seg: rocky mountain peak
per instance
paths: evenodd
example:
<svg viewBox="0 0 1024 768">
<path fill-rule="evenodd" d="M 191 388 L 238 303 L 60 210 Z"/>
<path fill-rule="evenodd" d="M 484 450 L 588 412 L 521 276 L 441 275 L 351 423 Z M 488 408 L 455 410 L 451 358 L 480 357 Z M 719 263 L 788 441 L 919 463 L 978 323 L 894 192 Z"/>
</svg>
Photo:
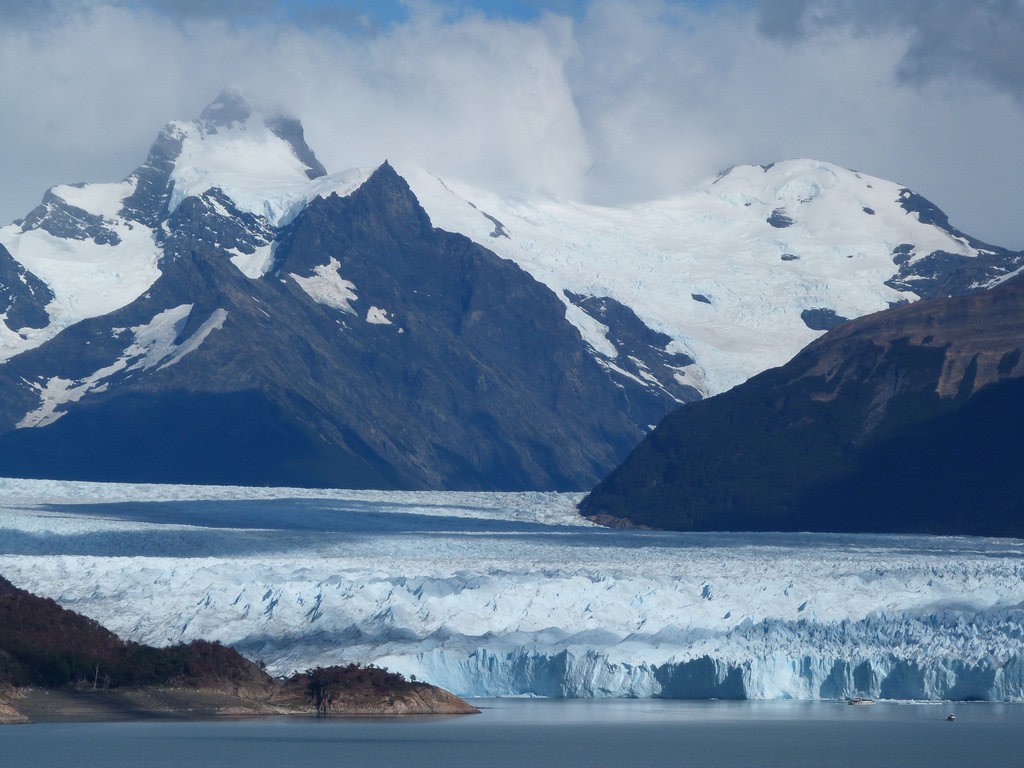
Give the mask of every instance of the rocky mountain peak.
<svg viewBox="0 0 1024 768">
<path fill-rule="evenodd" d="M 252 114 L 252 109 L 239 90 L 232 88 L 224 89 L 200 114 L 199 120 L 209 132 L 216 132 L 216 128 L 230 128 L 237 124 L 244 124 Z"/>
<path fill-rule="evenodd" d="M 307 177 L 311 180 L 319 178 L 327 175 L 327 170 L 316 157 L 313 151 L 305 141 L 303 126 L 299 120 L 293 117 L 278 114 L 265 119 L 266 126 L 277 136 L 290 146 L 298 159 L 305 164 Z"/>
</svg>

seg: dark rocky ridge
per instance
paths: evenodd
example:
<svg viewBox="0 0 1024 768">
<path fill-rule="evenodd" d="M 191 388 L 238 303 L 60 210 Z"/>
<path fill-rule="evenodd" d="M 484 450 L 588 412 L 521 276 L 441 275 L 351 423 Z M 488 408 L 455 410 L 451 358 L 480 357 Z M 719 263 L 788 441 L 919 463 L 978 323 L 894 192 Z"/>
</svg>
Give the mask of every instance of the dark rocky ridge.
<svg viewBox="0 0 1024 768">
<path fill-rule="evenodd" d="M 235 250 L 244 254 L 252 254 L 257 248 L 268 245 L 274 240 L 276 233 L 265 218 L 238 209 L 227 195 L 219 188 L 212 188 L 201 195 L 188 197 L 179 204 L 167 220 L 168 230 L 163 239 L 164 251 L 168 258 L 185 257 L 197 250 L 213 251 Z"/>
<path fill-rule="evenodd" d="M 978 290 L 1019 270 L 1024 264 L 1024 256 L 999 249 L 991 252 L 983 252 L 973 258 L 967 259 L 962 256 L 942 251 L 934 251 L 910 263 L 910 254 L 895 252 L 893 259 L 898 268 L 898 273 L 885 283 L 898 290 L 911 292 L 923 298 L 964 295 Z"/>
<path fill-rule="evenodd" d="M 24 231 L 38 228 L 60 238 L 79 240 L 90 240 L 99 245 L 116 245 L 120 243 L 120 236 L 108 226 L 102 217 L 88 212 L 68 203 L 49 190 L 44 195 L 42 202 L 26 216 L 21 225 Z"/>
<path fill-rule="evenodd" d="M 44 328 L 50 321 L 45 307 L 54 297 L 52 292 L 46 284 L 13 258 L 7 249 L 0 243 L 0 315 L 3 315 L 5 325 L 11 330 L 16 332 L 23 328 Z"/>
<path fill-rule="evenodd" d="M 135 182 L 135 191 L 123 201 L 120 215 L 127 219 L 137 221 L 156 230 L 167 214 L 173 188 L 171 178 L 174 168 L 174 162 L 181 153 L 184 137 L 177 127 L 172 124 L 163 129 L 150 149 L 145 163 L 134 171 L 128 178 Z"/>
<path fill-rule="evenodd" d="M 786 366 L 765 372 L 733 390 L 674 412 L 580 504 L 582 513 L 637 525 L 683 530 L 743 530 L 887 532 L 1024 536 L 1024 442 L 1020 438 L 1024 424 L 1024 281 L 1017 279 L 986 292 L 955 298 L 924 301 L 848 322 L 811 344 Z"/>
<path fill-rule="evenodd" d="M 631 387 L 634 391 L 630 398 L 630 415 L 637 424 L 654 424 L 665 415 L 665 393 L 680 403 L 692 402 L 702 397 L 696 388 L 678 380 L 685 375 L 684 369 L 694 364 L 694 360 L 685 354 L 667 351 L 673 338 L 648 327 L 632 309 L 610 297 L 586 296 L 564 291 L 571 303 L 608 328 L 606 337 L 618 353 L 608 370 L 613 379 Z M 636 387 L 637 380 L 649 382 L 646 386 Z"/>
<path fill-rule="evenodd" d="M 915 247 L 911 244 L 900 244 L 893 252 L 893 260 L 899 271 L 885 284 L 898 290 L 911 292 L 922 298 L 963 295 L 1005 278 L 1024 266 L 1024 253 L 1013 253 L 1006 249 L 984 243 L 964 233 L 950 224 L 947 216 L 935 204 L 911 190 L 905 188 L 900 191 L 900 206 L 923 223 L 931 224 L 979 251 L 977 257 L 969 258 L 939 250 L 926 254 L 911 263 Z"/>
<path fill-rule="evenodd" d="M 278 238 L 274 270 L 263 279 L 247 279 L 228 259 L 221 246 L 227 241 L 244 250 L 258 246 L 271 234 L 256 217 L 216 215 L 206 195 L 185 201 L 169 220 L 162 276 L 142 298 L 107 316 L 84 321 L 0 367 L 0 472 L 10 475 L 74 479 L 402 488 L 569 489 L 587 487 L 622 458 L 643 434 L 641 426 L 657 422 L 675 401 L 651 397 L 636 415 L 626 392 L 593 360 L 556 296 L 518 267 L 460 236 L 434 229 L 405 182 L 385 164 L 352 196 L 315 199 Z M 170 366 L 121 366 L 45 427 L 14 428 L 39 400 L 26 384 L 58 377 L 80 383 L 115 364 L 133 340 L 124 330 L 148 324 L 160 312 L 187 304 L 192 307 L 176 332 L 181 345 L 220 312 L 224 320 L 197 348 Z M 297 282 L 334 262 L 356 289 L 350 313 L 312 300 Z M 390 325 L 366 322 L 372 306 L 384 309 Z"/>
<path fill-rule="evenodd" d="M 306 174 L 309 179 L 315 179 L 327 175 L 327 170 L 316 157 L 312 150 L 305 141 L 304 130 L 299 120 L 286 116 L 278 115 L 267 120 L 266 125 L 274 134 L 288 143 L 298 159 L 306 165 Z"/>
</svg>

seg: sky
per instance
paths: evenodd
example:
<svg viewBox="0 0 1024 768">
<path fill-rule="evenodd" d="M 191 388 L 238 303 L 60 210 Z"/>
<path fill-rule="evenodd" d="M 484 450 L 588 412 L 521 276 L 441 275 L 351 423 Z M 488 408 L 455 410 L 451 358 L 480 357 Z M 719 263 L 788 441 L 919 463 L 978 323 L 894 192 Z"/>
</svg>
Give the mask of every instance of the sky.
<svg viewBox="0 0 1024 768">
<path fill-rule="evenodd" d="M 638 203 L 683 193 L 730 166 L 809 156 L 904 184 L 935 202 L 958 228 L 988 243 L 1024 250 L 1024 0 L 520 0 L 33 0 L 0 0 L 0 224 L 25 215 L 54 183 L 121 180 L 142 162 L 160 129 L 170 120 L 194 118 L 225 87 L 239 88 L 255 106 L 300 117 L 309 143 L 330 172 L 391 162 L 414 163 L 447 177 L 513 197 L 543 195 L 604 204 Z"/>
</svg>

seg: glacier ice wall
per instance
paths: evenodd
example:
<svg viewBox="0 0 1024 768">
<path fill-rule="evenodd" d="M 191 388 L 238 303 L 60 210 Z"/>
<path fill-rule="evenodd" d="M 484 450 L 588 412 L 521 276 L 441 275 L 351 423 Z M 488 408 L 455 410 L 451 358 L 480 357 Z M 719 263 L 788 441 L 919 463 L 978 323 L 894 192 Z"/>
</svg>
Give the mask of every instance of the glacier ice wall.
<svg viewBox="0 0 1024 768">
<path fill-rule="evenodd" d="M 14 583 L 92 617 L 128 639 L 160 645 L 203 638 L 229 643 L 278 672 L 351 661 L 379 664 L 470 696 L 635 697 L 798 699 L 888 698 L 1024 701 L 1024 541 L 805 534 L 689 534 L 604 530 L 576 518 L 572 496 L 553 494 L 463 494 L 171 488 L 0 480 L 0 573 Z"/>
</svg>

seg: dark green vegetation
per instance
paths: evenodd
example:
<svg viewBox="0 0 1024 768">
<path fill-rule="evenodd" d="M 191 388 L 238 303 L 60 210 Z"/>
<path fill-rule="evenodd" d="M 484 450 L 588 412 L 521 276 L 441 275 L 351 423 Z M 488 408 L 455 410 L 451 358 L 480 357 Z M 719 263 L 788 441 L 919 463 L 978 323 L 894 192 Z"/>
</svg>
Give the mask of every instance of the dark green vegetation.
<svg viewBox="0 0 1024 768">
<path fill-rule="evenodd" d="M 319 715 L 325 715 L 337 710 L 340 704 L 353 698 L 378 698 L 382 695 L 400 695 L 412 693 L 424 686 L 414 680 L 409 682 L 403 675 L 379 667 L 351 664 L 344 666 L 320 667 L 296 674 L 288 680 L 286 687 L 296 694 L 304 695 L 313 705 Z"/>
<path fill-rule="evenodd" d="M 270 686 L 271 680 L 261 669 L 232 649 L 219 644 L 202 641 L 160 649 L 123 641 L 95 621 L 64 609 L 51 600 L 38 597 L 18 589 L 0 576 L 0 681 L 16 686 L 60 687 L 68 685 L 109 689 L 124 686 L 163 685 L 197 686 L 219 684 L 232 684 L 250 687 Z"/>
<path fill-rule="evenodd" d="M 763 373 L 731 391 L 676 410 L 580 504 L 582 513 L 610 522 L 680 530 L 745 530 L 881 532 L 1024 536 L 1024 319 L 1024 281 L 1019 279 L 971 296 L 924 301 L 849 322 L 812 343 L 786 366 Z"/>
<path fill-rule="evenodd" d="M 272 679 L 261 667 L 219 643 L 200 641 L 160 649 L 123 641 L 96 622 L 22 590 L 0 577 L 0 722 L 23 722 L 21 701 L 28 686 L 55 692 L 48 706 L 40 708 L 38 700 L 28 702 L 27 711 L 43 719 L 172 716 L 193 714 L 286 714 L 290 713 L 399 715 L 404 714 L 464 714 L 478 711 L 451 693 L 376 666 L 350 665 L 312 669 L 283 680 Z"/>
<path fill-rule="evenodd" d="M 122 686 L 159 685 L 195 686 L 227 683 L 258 687 L 270 685 L 270 679 L 255 665 L 236 651 L 219 644 L 200 641 L 161 649 L 125 642 L 89 618 L 62 608 L 54 602 L 18 589 L 0 577 L 0 681 L 16 686 L 31 685 L 52 688 L 71 685 L 109 689 Z"/>
</svg>

